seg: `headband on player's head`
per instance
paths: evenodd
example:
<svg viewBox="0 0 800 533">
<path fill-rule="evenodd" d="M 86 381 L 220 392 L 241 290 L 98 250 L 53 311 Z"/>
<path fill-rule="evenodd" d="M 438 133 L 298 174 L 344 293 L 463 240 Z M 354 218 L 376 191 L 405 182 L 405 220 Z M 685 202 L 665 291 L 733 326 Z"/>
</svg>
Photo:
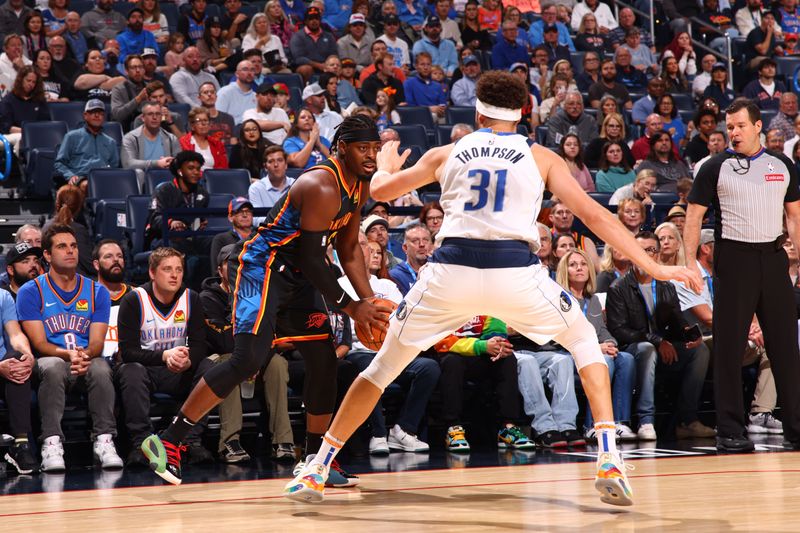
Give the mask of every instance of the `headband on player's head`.
<svg viewBox="0 0 800 533">
<path fill-rule="evenodd" d="M 476 99 L 476 110 L 482 115 L 488 118 L 499 120 L 514 122 L 521 120 L 521 109 L 516 109 L 504 108 L 495 106 L 481 102 L 479 99 Z"/>
<path fill-rule="evenodd" d="M 377 127 L 371 128 L 364 128 L 343 133 L 340 136 L 337 140 L 345 142 L 380 142 L 380 136 Z"/>
</svg>

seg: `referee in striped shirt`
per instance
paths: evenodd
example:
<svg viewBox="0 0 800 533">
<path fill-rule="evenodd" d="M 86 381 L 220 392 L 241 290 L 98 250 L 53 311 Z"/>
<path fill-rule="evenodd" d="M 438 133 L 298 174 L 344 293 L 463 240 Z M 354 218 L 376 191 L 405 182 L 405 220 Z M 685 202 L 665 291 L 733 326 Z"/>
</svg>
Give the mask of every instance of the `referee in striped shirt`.
<svg viewBox="0 0 800 533">
<path fill-rule="evenodd" d="M 697 271 L 696 255 L 702 220 L 710 204 L 715 210 L 715 233 L 713 295 L 713 355 L 715 398 L 717 414 L 717 450 L 725 452 L 752 452 L 755 444 L 746 438 L 741 369 L 752 318 L 755 313 L 762 328 L 766 350 L 774 372 L 787 445 L 800 450 L 800 353 L 798 349 L 798 326 L 792 286 L 788 273 L 788 258 L 782 248 L 783 216 L 785 211 L 787 231 L 793 242 L 800 242 L 800 193 L 795 165 L 781 153 L 767 151 L 759 144 L 762 124 L 759 108 L 750 99 L 738 98 L 726 110 L 726 124 L 732 148 L 712 157 L 700 169 L 689 195 L 684 237 L 687 266 Z"/>
</svg>

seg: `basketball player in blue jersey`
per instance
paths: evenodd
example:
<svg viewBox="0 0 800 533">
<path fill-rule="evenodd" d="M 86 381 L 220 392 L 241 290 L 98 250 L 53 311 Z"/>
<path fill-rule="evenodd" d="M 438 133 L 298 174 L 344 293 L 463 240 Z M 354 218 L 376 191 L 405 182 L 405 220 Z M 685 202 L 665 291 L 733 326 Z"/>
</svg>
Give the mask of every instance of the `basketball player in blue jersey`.
<svg viewBox="0 0 800 533">
<path fill-rule="evenodd" d="M 318 302 L 320 292 L 326 304 L 343 310 L 359 323 L 385 329 L 390 308 L 374 305 L 369 299 L 373 297 L 358 239 L 360 209 L 369 196 L 369 180 L 376 167 L 376 155 L 380 147 L 379 134 L 374 122 L 361 115 L 344 119 L 333 139 L 334 156 L 304 173 L 278 201 L 253 237 L 239 243 L 231 256 L 229 270 L 233 293 L 234 349 L 231 358 L 211 368 L 194 389 L 171 424 L 160 436 L 152 435 L 143 442 L 141 448 L 157 475 L 175 485 L 181 482 L 180 453 L 181 443 L 194 424 L 231 392 L 238 384 L 254 375 L 268 363 L 275 331 L 288 341 L 295 343 L 305 360 L 306 378 L 304 401 L 307 411 L 307 451 L 316 451 L 329 424 L 336 397 L 336 357 L 326 308 Z M 351 280 L 360 300 L 352 300 L 341 287 L 325 260 L 328 243 L 334 244 L 344 271 Z"/>
<path fill-rule="evenodd" d="M 329 465 L 348 438 L 364 422 L 384 390 L 418 354 L 446 336 L 477 314 L 487 314 L 499 318 L 539 345 L 553 339 L 571 352 L 596 419 L 599 452 L 595 485 L 605 503 L 631 506 L 633 499 L 622 459 L 615 446 L 615 430 L 608 372 L 595 331 L 568 292 L 553 282 L 538 261 L 539 233 L 536 223 L 545 185 L 600 237 L 658 279 L 676 279 L 699 291 L 700 278 L 685 268 L 661 266 L 648 257 L 616 217 L 589 198 L 573 179 L 563 159 L 515 132 L 527 100 L 527 91 L 522 82 L 510 73 L 490 70 L 477 81 L 476 123 L 482 128 L 452 144 L 430 150 L 413 167 L 400 171 L 409 153 L 397 154 L 398 142 L 387 143 L 378 154 L 378 168 L 371 185 L 372 197 L 381 202 L 390 200 L 437 180 L 443 189 L 440 202 L 445 212 L 444 222 L 437 236 L 440 245 L 391 319 L 387 337 L 377 356 L 351 387 L 317 454 L 285 488 L 284 494 L 292 500 L 314 502 L 322 501 Z"/>
<path fill-rule="evenodd" d="M 28 282 L 19 289 L 17 300 L 17 309 L 22 328 L 29 339 L 37 359 L 37 369 L 40 377 L 39 398 L 42 423 L 42 472 L 61 471 L 65 469 L 61 422 L 65 405 L 66 387 L 79 383 L 88 389 L 88 407 L 91 415 L 95 457 L 103 468 L 122 468 L 122 461 L 116 453 L 112 437 L 116 435 L 116 421 L 114 415 L 115 394 L 110 366 L 102 355 L 110 315 L 110 296 L 105 287 L 77 273 L 78 263 L 78 247 L 74 232 L 68 225 L 54 224 L 45 231 L 42 241 L 45 259 L 50 265 L 50 271 Z"/>
</svg>

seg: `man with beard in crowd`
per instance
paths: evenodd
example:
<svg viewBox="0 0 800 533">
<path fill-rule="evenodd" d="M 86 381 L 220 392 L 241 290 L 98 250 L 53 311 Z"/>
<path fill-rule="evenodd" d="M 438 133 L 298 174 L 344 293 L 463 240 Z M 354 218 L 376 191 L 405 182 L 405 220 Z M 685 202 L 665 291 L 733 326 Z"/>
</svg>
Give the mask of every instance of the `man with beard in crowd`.
<svg viewBox="0 0 800 533">
<path fill-rule="evenodd" d="M 40 261 L 42 257 L 42 248 L 32 245 L 24 241 L 15 244 L 6 254 L 6 271 L 8 275 L 8 281 L 0 286 L 0 288 L 7 290 L 15 300 L 20 287 L 28 281 L 37 277 L 42 271 Z"/>
<path fill-rule="evenodd" d="M 97 273 L 97 281 L 109 291 L 111 299 L 111 306 L 107 332 L 103 351 L 103 355 L 111 364 L 117 356 L 118 348 L 118 320 L 119 306 L 123 297 L 134 289 L 123 282 L 125 274 L 125 260 L 123 251 L 119 243 L 112 239 L 104 239 L 97 244 L 92 252 L 93 265 Z"/>
</svg>

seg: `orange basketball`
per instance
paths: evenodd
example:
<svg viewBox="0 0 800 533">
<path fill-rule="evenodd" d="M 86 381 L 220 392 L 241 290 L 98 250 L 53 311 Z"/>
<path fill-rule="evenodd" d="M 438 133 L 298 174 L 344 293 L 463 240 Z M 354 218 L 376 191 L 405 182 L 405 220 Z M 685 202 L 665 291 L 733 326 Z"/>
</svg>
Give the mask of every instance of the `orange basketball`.
<svg viewBox="0 0 800 533">
<path fill-rule="evenodd" d="M 385 332 L 373 327 L 371 328 L 364 324 L 360 323 L 356 323 L 356 333 L 359 340 L 366 348 L 377 352 L 381 347 L 385 338 Z M 397 304 L 389 300 L 381 298 L 374 298 L 372 301 L 375 305 L 387 307 L 393 310 L 397 309 Z"/>
</svg>

